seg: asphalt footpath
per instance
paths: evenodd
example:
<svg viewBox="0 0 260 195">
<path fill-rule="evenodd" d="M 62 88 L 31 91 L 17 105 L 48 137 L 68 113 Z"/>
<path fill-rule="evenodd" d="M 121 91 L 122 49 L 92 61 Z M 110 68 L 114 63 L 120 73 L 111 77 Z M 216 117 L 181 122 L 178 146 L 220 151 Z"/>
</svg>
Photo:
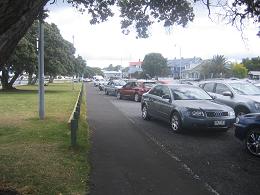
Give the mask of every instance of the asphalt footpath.
<svg viewBox="0 0 260 195">
<path fill-rule="evenodd" d="M 192 177 L 181 167 L 179 163 L 164 152 L 156 145 L 152 142 L 140 131 L 138 126 L 133 123 L 116 108 L 106 97 L 90 84 L 86 84 L 87 104 L 87 112 L 90 129 L 90 139 L 91 143 L 90 156 L 91 171 L 90 178 L 90 195 L 144 195 L 148 194 L 161 195 L 194 195 L 215 194 L 208 190 L 203 182 Z"/>
</svg>

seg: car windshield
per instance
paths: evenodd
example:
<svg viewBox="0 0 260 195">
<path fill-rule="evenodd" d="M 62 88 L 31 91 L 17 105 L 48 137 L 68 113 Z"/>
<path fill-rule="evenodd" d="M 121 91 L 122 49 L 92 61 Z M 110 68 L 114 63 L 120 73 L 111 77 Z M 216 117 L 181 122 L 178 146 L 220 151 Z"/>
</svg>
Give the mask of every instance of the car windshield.
<svg viewBox="0 0 260 195">
<path fill-rule="evenodd" d="M 121 80 L 114 81 L 115 85 L 118 86 L 123 86 L 127 83 L 126 82 L 122 80 Z"/>
<path fill-rule="evenodd" d="M 183 86 L 172 86 L 171 89 L 172 93 L 174 97 L 174 100 L 212 100 L 212 99 L 203 89 L 195 87 Z"/>
<path fill-rule="evenodd" d="M 241 95 L 260 95 L 260 89 L 252 84 L 250 83 L 230 83 L 230 85 L 234 90 L 237 93 Z"/>
</svg>

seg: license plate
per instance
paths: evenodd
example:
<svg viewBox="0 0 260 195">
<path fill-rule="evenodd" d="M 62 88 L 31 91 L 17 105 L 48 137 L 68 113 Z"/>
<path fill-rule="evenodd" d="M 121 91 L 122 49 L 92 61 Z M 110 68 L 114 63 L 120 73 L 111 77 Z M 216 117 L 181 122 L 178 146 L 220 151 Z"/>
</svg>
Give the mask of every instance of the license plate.
<svg viewBox="0 0 260 195">
<path fill-rule="evenodd" d="M 225 125 L 225 121 L 214 121 L 214 125 L 217 126 L 224 126 Z"/>
</svg>

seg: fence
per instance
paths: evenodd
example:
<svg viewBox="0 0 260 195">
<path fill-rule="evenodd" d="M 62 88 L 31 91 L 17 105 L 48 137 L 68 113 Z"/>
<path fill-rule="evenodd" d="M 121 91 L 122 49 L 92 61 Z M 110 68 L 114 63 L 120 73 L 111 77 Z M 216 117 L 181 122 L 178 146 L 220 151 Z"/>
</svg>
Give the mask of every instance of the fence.
<svg viewBox="0 0 260 195">
<path fill-rule="evenodd" d="M 83 84 L 82 82 L 82 86 L 77 98 L 77 100 L 73 110 L 68 121 L 68 124 L 71 131 L 71 144 L 73 147 L 76 146 L 77 142 L 77 137 L 78 123 L 80 116 L 80 109 L 82 100 L 83 90 Z"/>
</svg>

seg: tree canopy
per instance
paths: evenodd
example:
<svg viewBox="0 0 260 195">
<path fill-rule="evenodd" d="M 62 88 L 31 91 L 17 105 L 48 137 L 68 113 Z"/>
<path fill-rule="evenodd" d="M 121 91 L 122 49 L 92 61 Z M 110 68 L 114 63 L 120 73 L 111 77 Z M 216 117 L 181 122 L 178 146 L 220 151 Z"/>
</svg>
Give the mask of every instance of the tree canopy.
<svg viewBox="0 0 260 195">
<path fill-rule="evenodd" d="M 194 19 L 194 14 L 192 1 L 188 0 L 153 0 L 149 1 L 145 0 L 65 0 L 62 2 L 67 2 L 82 12 L 85 12 L 92 16 L 90 22 L 92 24 L 96 24 L 107 20 L 114 15 L 112 7 L 116 5 L 120 10 L 121 24 L 122 32 L 128 34 L 130 29 L 135 28 L 138 37 L 144 38 L 149 36 L 148 30 L 150 25 L 156 22 L 162 22 L 164 27 L 167 27 L 177 25 L 185 26 Z M 1 0 L 0 13 L 0 64 L 5 64 L 19 41 L 24 35 L 33 22 L 39 15 L 43 8 L 49 0 Z M 214 2 L 222 2 L 222 6 L 226 8 L 226 13 L 231 19 L 231 21 L 242 21 L 248 18 L 253 18 L 255 22 L 260 23 L 260 7 L 259 0 L 253 0 L 249 1 L 241 0 L 234 0 L 230 7 L 227 0 L 213 1 L 193 0 L 194 3 L 199 2 L 203 2 L 208 9 L 215 6 Z M 53 3 L 57 0 L 53 0 L 52 3 Z"/>
<path fill-rule="evenodd" d="M 118 71 L 122 69 L 122 66 L 120 65 L 113 66 L 111 63 L 108 67 L 104 68 L 104 70 L 111 71 Z"/>
<path fill-rule="evenodd" d="M 160 53 L 150 53 L 145 56 L 142 64 L 142 68 L 145 74 L 149 74 L 152 77 L 164 76 L 168 76 L 168 71 L 169 69 L 167 65 L 167 59 L 163 57 Z"/>
<path fill-rule="evenodd" d="M 259 71 L 260 69 L 260 57 L 257 57 L 253 58 L 250 59 L 248 58 L 242 60 L 242 62 L 249 71 Z"/>
<path fill-rule="evenodd" d="M 45 75 L 51 76 L 50 77 L 51 82 L 55 76 L 60 75 L 74 75 L 83 76 L 86 66 L 86 62 L 81 56 L 75 57 L 75 49 L 72 43 L 68 42 L 62 37 L 58 28 L 55 24 L 44 23 L 45 33 L 45 50 L 44 54 L 45 64 Z M 25 72 L 30 75 L 35 74 L 37 75 L 37 50 L 36 46 L 37 28 L 37 23 L 34 23 L 23 38 L 16 47 L 14 52 L 9 59 L 6 64 L 2 65 L 0 63 L 0 71 L 2 71 L 1 82 L 3 85 L 3 89 L 11 89 L 13 84 L 18 77 Z M 9 73 L 15 74 L 9 82 Z"/>
<path fill-rule="evenodd" d="M 201 72 L 205 77 L 206 78 L 219 78 L 226 77 L 230 76 L 230 71 L 226 66 L 227 62 L 226 58 L 222 55 L 215 55 L 217 56 L 213 56 L 213 58 L 203 65 Z"/>
<path fill-rule="evenodd" d="M 231 68 L 233 76 L 239 78 L 243 78 L 247 77 L 248 71 L 244 65 L 242 64 L 236 64 L 238 63 L 232 65 L 232 70 Z"/>
</svg>

